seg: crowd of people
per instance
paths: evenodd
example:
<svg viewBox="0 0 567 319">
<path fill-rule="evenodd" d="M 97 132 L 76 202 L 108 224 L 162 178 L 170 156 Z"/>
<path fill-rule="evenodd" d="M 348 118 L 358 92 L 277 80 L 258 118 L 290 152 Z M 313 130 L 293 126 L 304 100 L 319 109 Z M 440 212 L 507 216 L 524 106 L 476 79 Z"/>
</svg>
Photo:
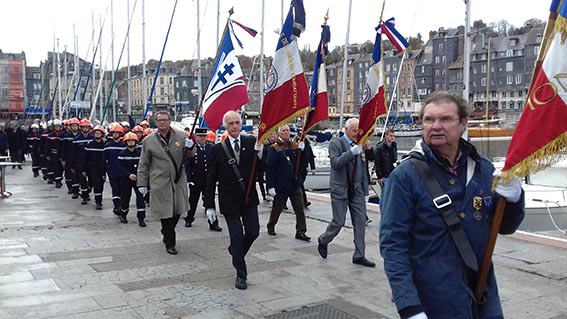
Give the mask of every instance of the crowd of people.
<svg viewBox="0 0 567 319">
<path fill-rule="evenodd" d="M 524 217 L 524 195 L 518 179 L 492 187 L 494 168 L 488 159 L 477 152 L 474 146 L 461 137 L 467 126 L 468 108 L 465 100 L 445 92 L 437 92 L 424 102 L 420 115 L 424 136 L 404 160 L 398 161 L 394 130 L 388 130 L 384 139 L 373 148 L 369 142 L 358 145 L 359 121 L 355 118 L 347 120 L 342 134 L 333 137 L 328 147 L 331 166 L 330 189 L 332 220 L 317 240 L 317 251 L 324 260 L 328 257 L 329 246 L 345 224 L 346 215 L 349 210 L 354 230 L 353 264 L 376 267 L 365 255 L 365 226 L 369 221 L 366 210 L 372 161 L 381 188 L 380 250 L 396 307 L 401 318 L 503 318 L 494 271 L 491 267 L 482 300 L 477 300 L 472 292 L 478 279 L 478 269 L 485 252 L 497 200 L 502 197 L 508 203 L 499 232 L 505 235 L 514 232 Z M 107 178 L 112 189 L 113 212 L 126 224 L 132 192 L 135 196 L 138 225 L 145 228 L 145 211 L 148 204 L 161 221 L 163 240 L 167 253 L 177 255 L 175 227 L 184 214 L 185 227 L 192 227 L 201 198 L 211 231 L 221 231 L 217 213 L 224 215 L 230 238 L 228 250 L 236 273 L 235 288 L 247 289 L 247 270 L 245 258 L 260 232 L 258 185 L 264 201 L 273 201 L 266 229 L 268 234 L 274 236 L 280 214 L 290 199 L 296 219 L 295 239 L 310 242 L 305 210 L 310 204 L 304 194 L 303 183 L 309 170 L 315 170 L 312 149 L 306 140 L 293 140 L 288 125 L 282 125 L 259 146 L 254 135 L 242 133 L 242 119 L 238 113 L 229 110 L 222 119 L 227 133 L 217 142 L 216 134 L 203 128 L 196 128 L 194 136 L 172 127 L 169 112 L 160 111 L 155 114 L 157 129 L 153 132 L 145 120 L 131 129 L 127 123 L 113 123 L 107 128 L 84 119 L 54 120 L 43 126 L 34 122 L 28 132 L 11 124 L 7 132 L 0 124 L 0 156 L 9 150 L 15 169 L 20 169 L 25 153 L 31 154 L 33 174 L 60 189 L 65 182 L 69 196 L 87 206 L 92 191 L 96 210 L 101 210 L 103 189 Z"/>
</svg>

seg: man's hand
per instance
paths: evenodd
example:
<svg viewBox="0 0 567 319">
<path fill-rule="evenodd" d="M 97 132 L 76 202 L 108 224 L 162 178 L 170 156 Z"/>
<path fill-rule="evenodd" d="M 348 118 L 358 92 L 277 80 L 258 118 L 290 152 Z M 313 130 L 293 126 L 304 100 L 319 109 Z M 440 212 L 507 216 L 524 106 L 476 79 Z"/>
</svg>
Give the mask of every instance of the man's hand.
<svg viewBox="0 0 567 319">
<path fill-rule="evenodd" d="M 268 189 L 268 194 L 273 197 L 277 196 L 276 195 L 276 193 L 275 188 L 272 188 Z"/>
<path fill-rule="evenodd" d="M 130 174 L 129 177 L 130 180 L 135 181 L 137 180 L 137 176 L 134 174 Z"/>
<path fill-rule="evenodd" d="M 209 221 L 212 223 L 217 220 L 216 213 L 215 209 L 213 208 L 207 208 L 206 210 L 206 214 Z"/>
<path fill-rule="evenodd" d="M 193 148 L 194 144 L 193 140 L 189 138 L 186 138 L 185 141 L 185 147 L 191 149 Z"/>
<path fill-rule="evenodd" d="M 299 142 L 299 148 L 302 152 L 305 148 L 305 143 L 303 142 Z"/>
<path fill-rule="evenodd" d="M 147 187 L 138 187 L 138 191 L 143 195 L 146 195 L 148 191 Z"/>
<path fill-rule="evenodd" d="M 362 152 L 363 151 L 361 146 L 357 145 L 353 146 L 352 146 L 350 150 L 351 150 L 351 151 L 355 156 L 361 154 Z"/>
<path fill-rule="evenodd" d="M 82 175 L 85 177 L 87 177 L 87 172 L 82 172 Z"/>
<path fill-rule="evenodd" d="M 262 159 L 264 147 L 263 148 L 263 144 L 255 144 L 254 148 L 258 153 L 258 158 L 261 159 Z"/>
<path fill-rule="evenodd" d="M 379 178 L 378 180 L 377 178 L 377 183 L 382 187 L 384 186 L 384 182 L 383 178 Z"/>
</svg>

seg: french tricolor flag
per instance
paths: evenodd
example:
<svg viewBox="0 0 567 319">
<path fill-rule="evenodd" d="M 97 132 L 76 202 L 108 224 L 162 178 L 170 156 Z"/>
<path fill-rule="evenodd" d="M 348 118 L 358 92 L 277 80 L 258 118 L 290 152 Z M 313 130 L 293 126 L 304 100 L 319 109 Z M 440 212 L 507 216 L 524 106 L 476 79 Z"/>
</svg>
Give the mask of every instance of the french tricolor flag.
<svg viewBox="0 0 567 319">
<path fill-rule="evenodd" d="M 367 81 L 363 93 L 363 98 L 362 105 L 359 109 L 359 128 L 357 136 L 357 141 L 359 145 L 362 145 L 368 137 L 374 134 L 374 129 L 378 116 L 388 113 L 385 102 L 385 97 L 383 65 L 381 47 L 381 42 L 382 24 L 376 28 L 376 37 L 374 45 L 371 64 L 368 73 Z"/>
<path fill-rule="evenodd" d="M 328 54 L 327 44 L 330 42 L 330 28 L 327 24 L 322 25 L 321 39 L 317 50 L 310 92 L 310 102 L 311 110 L 306 117 L 306 122 L 304 126 L 304 133 L 308 132 L 316 123 L 328 119 L 328 99 L 327 86 L 326 69 L 324 59 L 325 55 Z"/>
<path fill-rule="evenodd" d="M 227 24 L 225 32 L 208 86 L 202 102 L 203 116 L 207 124 L 211 130 L 215 131 L 221 126 L 223 117 L 226 112 L 232 110 L 236 110 L 250 101 L 247 92 L 247 88 L 242 71 L 235 53 L 234 46 L 231 37 L 232 30 Z"/>
<path fill-rule="evenodd" d="M 283 26 L 271 67 L 266 79 L 266 93 L 264 97 L 258 130 L 258 144 L 263 143 L 269 135 L 282 125 L 290 122 L 309 111 L 309 93 L 299 53 L 297 39 L 305 26 L 305 13 L 302 0 L 293 0 Z"/>
<path fill-rule="evenodd" d="M 409 47 L 408 43 L 405 39 L 395 28 L 395 20 L 393 17 L 382 23 L 381 27 L 382 33 L 386 35 L 390 41 L 396 48 L 401 54 L 405 49 Z"/>
</svg>

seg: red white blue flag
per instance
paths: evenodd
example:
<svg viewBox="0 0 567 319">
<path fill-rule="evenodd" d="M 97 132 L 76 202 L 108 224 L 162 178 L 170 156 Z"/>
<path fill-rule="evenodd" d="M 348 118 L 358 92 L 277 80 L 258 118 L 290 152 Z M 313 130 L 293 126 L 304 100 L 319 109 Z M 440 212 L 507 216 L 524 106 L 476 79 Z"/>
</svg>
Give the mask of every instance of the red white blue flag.
<svg viewBox="0 0 567 319">
<path fill-rule="evenodd" d="M 325 55 L 328 54 L 328 50 L 327 45 L 330 41 L 330 28 L 327 24 L 322 25 L 321 39 L 317 50 L 310 92 L 310 111 L 306 116 L 306 122 L 304 126 L 304 133 L 308 132 L 316 123 L 328 119 L 328 100 L 326 74 L 326 69 L 324 59 Z"/>
<path fill-rule="evenodd" d="M 376 28 L 376 37 L 374 45 L 371 64 L 369 68 L 367 80 L 363 93 L 363 98 L 362 105 L 359 110 L 359 129 L 357 135 L 357 141 L 359 145 L 363 145 L 368 137 L 374 134 L 374 130 L 377 118 L 381 115 L 387 113 L 387 108 L 385 102 L 384 77 L 381 44 L 381 34 L 382 30 L 381 25 Z"/>
<path fill-rule="evenodd" d="M 292 4 L 282 28 L 272 65 L 266 79 L 266 93 L 264 97 L 258 130 L 258 144 L 263 143 L 272 131 L 273 132 L 280 126 L 290 122 L 309 111 L 309 93 L 299 53 L 297 39 L 305 27 L 305 13 L 302 0 L 292 0 Z"/>
<path fill-rule="evenodd" d="M 382 23 L 381 28 L 382 33 L 386 35 L 390 41 L 396 48 L 398 52 L 402 52 L 409 47 L 408 43 L 405 39 L 395 28 L 395 20 L 393 17 Z"/>
<path fill-rule="evenodd" d="M 231 37 L 233 30 L 227 23 L 225 35 L 222 40 L 211 77 L 202 103 L 204 119 L 211 130 L 215 131 L 221 126 L 223 117 L 226 112 L 232 110 L 237 110 L 243 105 L 249 102 L 245 80 L 238 60 L 236 56 L 233 43 Z"/>
</svg>

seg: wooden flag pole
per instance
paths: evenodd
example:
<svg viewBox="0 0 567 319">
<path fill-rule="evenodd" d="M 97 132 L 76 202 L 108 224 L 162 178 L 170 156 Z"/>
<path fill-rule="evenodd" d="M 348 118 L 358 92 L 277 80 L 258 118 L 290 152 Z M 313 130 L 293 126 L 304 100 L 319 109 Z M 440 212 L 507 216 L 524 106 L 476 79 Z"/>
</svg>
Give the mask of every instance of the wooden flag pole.
<svg viewBox="0 0 567 319">
<path fill-rule="evenodd" d="M 484 290 L 487 283 L 488 275 L 492 266 L 492 258 L 497 238 L 500 228 L 506 204 L 506 198 L 500 197 L 497 204 L 486 249 L 483 261 L 481 266 L 475 291 L 475 299 L 480 303 L 484 302 Z M 534 82 L 541 67 L 549 46 L 549 38 L 553 31 L 558 13 L 557 11 L 551 11 L 545 30 L 537 60 L 531 80 L 530 91 L 533 86 Z M 561 0 L 557 8 L 557 10 L 561 7 L 562 0 Z"/>
</svg>

